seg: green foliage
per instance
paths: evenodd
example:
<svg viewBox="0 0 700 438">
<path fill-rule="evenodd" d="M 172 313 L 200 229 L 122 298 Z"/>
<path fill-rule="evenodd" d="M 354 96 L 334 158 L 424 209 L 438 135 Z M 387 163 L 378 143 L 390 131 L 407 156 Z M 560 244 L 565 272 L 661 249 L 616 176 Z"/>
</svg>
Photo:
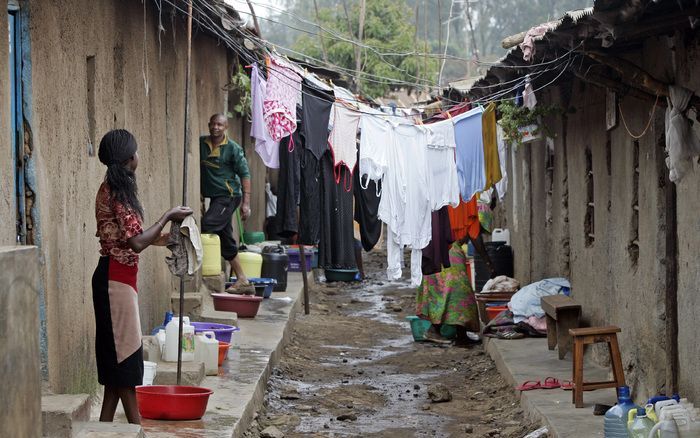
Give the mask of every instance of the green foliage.
<svg viewBox="0 0 700 438">
<path fill-rule="evenodd" d="M 226 87 L 227 91 L 232 91 L 238 94 L 239 100 L 232 108 L 237 115 L 241 117 L 245 117 L 250 114 L 251 104 L 251 86 L 250 77 L 245 72 L 241 64 L 239 64 L 236 72 L 232 75 L 229 83 Z M 230 113 L 226 116 L 231 117 Z"/>
<path fill-rule="evenodd" d="M 498 110 L 502 116 L 499 122 L 504 132 L 504 139 L 512 144 L 518 145 L 522 144 L 523 134 L 519 128 L 531 125 L 537 125 L 537 129 L 533 132 L 534 136 L 542 132 L 548 137 L 552 136 L 551 130 L 544 123 L 543 119 L 558 112 L 561 112 L 561 108 L 555 105 L 537 105 L 532 111 L 525 106 L 520 107 L 516 106 L 511 100 L 507 100 L 498 105 Z"/>
</svg>

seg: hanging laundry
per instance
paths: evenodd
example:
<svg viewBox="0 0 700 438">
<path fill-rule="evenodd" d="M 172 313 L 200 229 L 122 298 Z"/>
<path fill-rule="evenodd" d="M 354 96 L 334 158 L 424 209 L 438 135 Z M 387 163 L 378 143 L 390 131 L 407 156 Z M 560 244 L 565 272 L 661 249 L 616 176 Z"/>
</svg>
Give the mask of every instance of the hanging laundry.
<svg viewBox="0 0 700 438">
<path fill-rule="evenodd" d="M 500 162 L 498 151 L 497 137 L 496 104 L 490 103 L 484 110 L 482 117 L 483 141 L 486 181 L 483 190 L 486 190 L 494 186 L 502 178 Z"/>
<path fill-rule="evenodd" d="M 285 238 L 293 237 L 299 230 L 299 226 L 297 218 L 297 207 L 300 197 L 300 156 L 303 151 L 301 145 L 302 141 L 298 132 L 294 132 L 291 136 L 286 137 L 280 142 L 279 146 L 280 168 L 277 187 L 277 208 L 274 229 L 278 236 Z"/>
<path fill-rule="evenodd" d="M 320 159 L 322 185 L 321 208 L 317 213 L 321 218 L 321 237 L 319 243 L 319 268 L 330 269 L 356 269 L 353 222 L 353 198 L 352 185 L 349 191 L 341 184 L 336 183 L 335 172 L 332 155 L 328 152 Z M 342 178 L 350 178 L 349 171 L 342 166 L 339 170 Z"/>
<path fill-rule="evenodd" d="M 369 180 L 377 181 L 381 180 L 385 172 L 387 165 L 387 153 L 388 147 L 393 141 L 393 125 L 382 116 L 364 113 L 361 117 L 360 126 L 361 134 L 359 152 L 359 174 L 362 178 L 366 176 Z M 365 190 L 368 187 L 362 186 Z"/>
<path fill-rule="evenodd" d="M 260 75 L 257 64 L 253 64 L 251 71 L 251 125 L 250 136 L 255 139 L 255 149 L 267 168 L 279 168 L 279 142 L 272 140 L 263 117 L 263 103 L 266 96 L 267 83 Z"/>
<path fill-rule="evenodd" d="M 361 177 L 357 171 L 353 176 L 354 184 L 354 219 L 359 224 L 360 238 L 363 249 L 367 252 L 372 250 L 380 238 L 382 229 L 381 222 L 378 217 L 378 209 L 380 201 L 381 182 L 374 181 L 367 179 L 364 188 L 361 182 Z"/>
<path fill-rule="evenodd" d="M 532 60 L 535 54 L 535 41 L 541 39 L 550 29 L 552 25 L 549 23 L 545 23 L 532 28 L 527 31 L 523 41 L 519 46 L 523 53 L 523 59 L 528 62 Z"/>
<path fill-rule="evenodd" d="M 693 95 L 692 91 L 679 86 L 671 85 L 669 91 L 668 105 L 665 116 L 665 131 L 667 159 L 666 164 L 669 169 L 670 181 L 675 183 L 681 180 L 689 170 L 693 168 L 692 158 L 700 153 L 700 141 L 691 126 L 689 119 L 683 114 L 688 106 Z"/>
<path fill-rule="evenodd" d="M 316 158 L 314 152 L 305 146 L 300 159 L 300 182 L 301 186 L 299 202 L 299 232 L 297 243 L 305 245 L 318 245 L 321 235 L 321 218 L 320 211 L 321 207 L 322 185 L 321 167 L 320 160 Z"/>
<path fill-rule="evenodd" d="M 302 114 L 301 135 L 304 137 L 305 147 L 313 153 L 317 160 L 323 155 L 328 148 L 329 131 L 328 128 L 330 115 L 335 99 L 333 92 L 329 90 L 322 89 L 315 85 L 307 78 L 302 83 Z"/>
<path fill-rule="evenodd" d="M 502 177 L 500 181 L 496 183 L 496 189 L 498 193 L 499 201 L 502 202 L 506 194 L 508 181 L 507 172 L 507 145 L 504 132 L 501 126 L 497 124 L 497 140 L 499 160 L 501 171 L 501 175 Z"/>
<path fill-rule="evenodd" d="M 467 236 L 474 238 L 477 238 L 480 232 L 480 227 L 478 209 L 476 195 L 470 201 L 466 202 L 462 200 L 459 206 L 455 208 L 450 207 L 448 211 L 452 232 L 452 236 L 455 241 L 463 239 Z"/>
<path fill-rule="evenodd" d="M 172 221 L 168 241 L 166 245 L 168 249 L 172 252 L 171 256 L 166 256 L 166 262 L 172 274 L 181 277 L 194 275 L 201 265 L 203 257 L 203 249 L 200 232 L 194 218 L 191 214 L 180 223 Z"/>
<path fill-rule="evenodd" d="M 456 146 L 454 132 L 454 126 L 451 120 L 443 121 L 425 125 L 428 134 L 426 158 L 427 166 L 430 173 L 430 188 L 431 210 L 438 210 L 447 205 L 458 206 L 460 199 L 460 194 L 455 159 L 455 150 Z"/>
<path fill-rule="evenodd" d="M 430 176 L 427 164 L 427 129 L 410 124 L 399 124 L 394 126 L 393 142 L 388 145 L 387 166 L 383 181 L 382 194 L 379 209 L 379 218 L 385 223 L 390 231 L 386 244 L 397 246 L 396 251 L 401 252 L 404 246 L 411 247 L 411 285 L 418 286 L 422 278 L 420 266 L 422 257 L 421 250 L 429 244 L 432 235 L 431 222 Z M 401 275 L 401 265 L 397 265 L 398 258 L 389 258 L 387 272 L 390 279 Z"/>
<path fill-rule="evenodd" d="M 333 107 L 334 116 L 333 127 L 328 139 L 333 155 L 334 167 L 343 166 L 347 167 L 352 175 L 357 161 L 357 134 L 359 126 L 361 114 L 358 112 L 350 109 L 340 103 L 335 103 Z"/>
<path fill-rule="evenodd" d="M 453 241 L 451 226 L 448 213 L 449 207 L 445 206 L 439 210 L 432 212 L 431 224 L 432 234 L 431 241 L 422 252 L 422 275 L 431 275 L 439 272 L 444 268 L 450 267 L 449 254 L 449 250 Z"/>
<path fill-rule="evenodd" d="M 296 108 L 301 90 L 301 77 L 283 62 L 278 59 L 272 58 L 268 69 L 269 75 L 267 84 L 266 95 L 263 105 L 263 114 L 270 136 L 274 141 L 278 141 L 296 131 L 297 123 L 296 112 Z"/>
<path fill-rule="evenodd" d="M 486 177 L 484 157 L 484 146 L 482 116 L 484 111 L 482 107 L 478 107 L 454 118 L 456 145 L 456 158 L 458 178 L 462 199 L 471 199 L 474 194 L 482 190 L 486 184 Z"/>
<path fill-rule="evenodd" d="M 531 110 L 535 108 L 537 101 L 533 88 L 528 75 L 526 75 L 525 83 L 524 88 L 522 95 L 523 101 L 523 106 Z"/>
</svg>

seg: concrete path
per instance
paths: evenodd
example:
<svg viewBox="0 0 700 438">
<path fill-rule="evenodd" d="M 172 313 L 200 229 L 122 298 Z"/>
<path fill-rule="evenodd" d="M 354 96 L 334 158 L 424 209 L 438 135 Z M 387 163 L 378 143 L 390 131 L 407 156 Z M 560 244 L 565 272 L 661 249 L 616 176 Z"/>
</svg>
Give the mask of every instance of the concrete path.
<svg viewBox="0 0 700 438">
<path fill-rule="evenodd" d="M 240 348 L 234 349 L 219 371 L 219 375 L 206 377 L 201 386 L 212 389 L 215 393 L 210 397 L 205 416 L 201 420 L 195 421 L 170 422 L 147 420 L 143 420 L 143 427 L 147 437 L 161 438 L 170 437 L 227 437 L 239 437 L 249 426 L 254 414 L 262 405 L 268 378 L 273 367 L 278 361 L 282 350 L 288 340 L 294 316 L 302 301 L 302 276 L 297 273 L 289 273 L 287 292 L 275 292 L 271 299 L 264 300 L 255 319 L 238 319 L 240 332 L 234 336 L 239 336 Z"/>
<path fill-rule="evenodd" d="M 526 413 L 548 425 L 550 436 L 562 438 L 586 438 L 603 437 L 603 416 L 593 416 L 593 406 L 597 403 L 612 405 L 616 402 L 615 389 L 606 389 L 584 392 L 584 408 L 577 409 L 572 402 L 572 392 L 559 389 L 535 390 L 522 392 L 520 398 L 521 404 Z M 486 338 L 486 350 L 494 360 L 499 371 L 514 388 L 521 383 L 528 380 L 538 380 L 543 381 L 545 377 L 554 377 L 560 380 L 572 380 L 572 363 L 570 354 L 563 360 L 558 359 L 556 350 L 548 351 L 546 338 L 527 338 L 519 340 L 505 340 Z M 609 380 L 608 370 L 587 362 L 584 371 L 585 380 Z"/>
</svg>

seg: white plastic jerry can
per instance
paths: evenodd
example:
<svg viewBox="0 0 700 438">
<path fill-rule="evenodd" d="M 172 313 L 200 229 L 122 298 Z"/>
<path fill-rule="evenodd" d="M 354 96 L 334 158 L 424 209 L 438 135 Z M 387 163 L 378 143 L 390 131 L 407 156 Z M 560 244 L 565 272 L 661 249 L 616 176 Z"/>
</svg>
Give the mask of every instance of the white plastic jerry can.
<svg viewBox="0 0 700 438">
<path fill-rule="evenodd" d="M 173 317 L 166 327 L 166 335 L 165 346 L 163 354 L 163 360 L 169 362 L 176 362 L 178 355 L 178 331 L 179 317 Z M 189 318 L 184 316 L 183 323 L 183 330 L 181 347 L 182 349 L 182 361 L 185 362 L 194 360 L 194 335 L 195 330 L 193 326 L 189 324 Z"/>
<path fill-rule="evenodd" d="M 204 363 L 206 375 L 218 375 L 218 353 L 219 343 L 216 339 L 213 331 L 207 331 L 200 334 L 195 337 L 195 361 Z"/>
</svg>

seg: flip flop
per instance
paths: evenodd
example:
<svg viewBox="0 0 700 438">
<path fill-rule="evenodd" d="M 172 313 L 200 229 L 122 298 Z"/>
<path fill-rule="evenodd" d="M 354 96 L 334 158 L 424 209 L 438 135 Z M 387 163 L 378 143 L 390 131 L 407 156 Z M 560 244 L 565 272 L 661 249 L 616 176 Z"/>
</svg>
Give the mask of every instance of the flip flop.
<svg viewBox="0 0 700 438">
<path fill-rule="evenodd" d="M 568 380 L 561 381 L 560 388 L 567 391 L 573 390 L 574 386 L 574 384 L 572 381 Z"/>
<path fill-rule="evenodd" d="M 546 377 L 544 380 L 543 384 L 541 386 L 542 389 L 554 389 L 562 387 L 558 379 L 551 377 Z"/>
<path fill-rule="evenodd" d="M 516 390 L 523 391 L 527 391 L 531 390 L 540 389 L 542 388 L 540 381 L 526 381 L 520 385 L 516 387 Z"/>
</svg>

